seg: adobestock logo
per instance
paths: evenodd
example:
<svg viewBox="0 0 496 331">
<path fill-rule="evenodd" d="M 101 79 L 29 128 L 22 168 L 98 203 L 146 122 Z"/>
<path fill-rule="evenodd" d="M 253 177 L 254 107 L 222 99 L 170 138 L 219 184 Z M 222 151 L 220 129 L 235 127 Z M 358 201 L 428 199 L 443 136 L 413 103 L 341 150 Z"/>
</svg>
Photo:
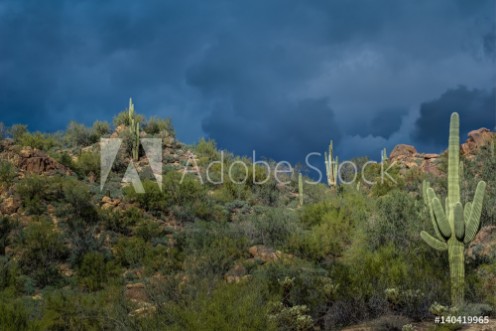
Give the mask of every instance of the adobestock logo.
<svg viewBox="0 0 496 331">
<path fill-rule="evenodd" d="M 102 192 L 123 141 L 121 138 L 102 138 L 100 141 L 100 153 L 101 175 L 100 189 Z M 140 141 L 148 160 L 159 189 L 162 191 L 162 139 L 158 138 L 141 138 Z M 128 166 L 121 182 L 131 183 L 134 189 L 138 193 L 145 193 L 144 188 L 139 176 L 138 172 L 132 159 L 130 159 Z"/>
<path fill-rule="evenodd" d="M 190 155 L 182 171 L 181 184 L 187 174 L 192 174 L 198 177 L 201 184 L 209 183 L 213 185 L 220 185 L 225 183 L 227 178 L 231 183 L 241 185 L 251 181 L 255 185 L 262 185 L 266 183 L 273 177 L 276 182 L 282 184 L 289 184 L 296 172 L 289 161 L 280 161 L 274 164 L 270 164 L 266 161 L 256 160 L 256 152 L 253 151 L 252 160 L 248 163 L 241 160 L 236 160 L 227 165 L 224 158 L 224 152 L 220 151 L 220 160 L 212 161 L 204 167 L 204 173 L 202 174 L 194 156 Z M 357 180 L 370 185 L 378 184 L 378 180 L 371 181 L 366 176 L 366 168 L 379 162 L 373 161 L 368 161 L 359 166 L 354 161 L 345 161 L 337 164 L 332 160 L 327 160 L 328 165 L 335 166 L 336 172 L 336 181 L 330 186 L 355 184 Z M 100 142 L 101 160 L 101 175 L 100 190 L 103 190 L 123 142 L 121 138 L 102 138 Z M 158 187 L 162 192 L 162 151 L 162 138 L 141 138 L 140 141 Z M 132 157 L 129 162 L 121 182 L 131 183 L 136 193 L 146 193 L 138 172 Z M 311 152 L 305 158 L 305 163 L 308 169 L 315 172 L 315 181 L 305 179 L 305 184 L 320 184 L 323 178 L 323 174 L 318 165 L 312 163 L 310 159 L 317 160 L 321 162 L 323 155 L 317 152 Z M 380 183 L 388 180 L 396 184 L 396 180 L 388 173 L 397 162 L 386 162 L 383 158 L 380 164 Z M 262 179 L 257 177 L 257 172 L 263 168 L 265 177 Z M 217 170 L 211 173 L 215 165 Z M 343 172 L 348 173 L 343 178 Z M 215 172 L 218 176 L 212 176 Z"/>
</svg>

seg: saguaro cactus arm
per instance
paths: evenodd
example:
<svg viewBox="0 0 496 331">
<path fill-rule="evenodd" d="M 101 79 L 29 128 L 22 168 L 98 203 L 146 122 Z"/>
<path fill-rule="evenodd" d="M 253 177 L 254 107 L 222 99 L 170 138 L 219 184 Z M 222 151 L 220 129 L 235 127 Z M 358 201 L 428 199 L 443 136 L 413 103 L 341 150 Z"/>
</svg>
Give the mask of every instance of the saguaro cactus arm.
<svg viewBox="0 0 496 331">
<path fill-rule="evenodd" d="M 425 231 L 422 231 L 420 235 L 421 235 L 421 237 L 428 245 L 437 250 L 441 251 L 445 251 L 448 249 L 448 245 L 446 243 L 435 238 Z"/>
<path fill-rule="evenodd" d="M 428 195 L 428 189 L 430 188 L 430 184 L 428 181 L 424 180 L 422 186 L 424 203 L 428 208 L 431 221 L 434 231 L 434 232 L 436 236 L 439 240 L 444 241 L 445 239 L 440 232 L 438 228 L 437 222 L 435 217 L 432 205 L 431 200 Z"/>
<path fill-rule="evenodd" d="M 436 224 L 435 228 L 437 227 L 444 238 L 449 238 L 451 235 L 451 228 L 446 215 L 445 211 L 444 211 L 440 201 L 437 197 L 433 189 L 429 188 L 427 191 L 428 197 L 430 201 L 435 218 L 435 224 Z"/>
<path fill-rule="evenodd" d="M 464 243 L 467 243 L 473 240 L 479 229 L 480 223 L 480 218 L 482 210 L 482 205 L 485 191 L 486 187 L 486 182 L 482 181 L 478 183 L 475 194 L 473 202 L 470 209 L 470 216 L 468 221 L 466 224 L 466 229 L 465 234 Z"/>
<path fill-rule="evenodd" d="M 460 202 L 456 203 L 453 211 L 454 223 L 454 227 L 455 233 L 457 240 L 462 241 L 463 241 L 465 233 L 465 225 L 463 217 L 463 209 L 462 205 Z"/>
<path fill-rule="evenodd" d="M 464 212 L 464 220 L 466 225 L 467 225 L 470 219 L 470 215 L 472 206 L 471 202 L 467 202 L 465 205 Z"/>
</svg>

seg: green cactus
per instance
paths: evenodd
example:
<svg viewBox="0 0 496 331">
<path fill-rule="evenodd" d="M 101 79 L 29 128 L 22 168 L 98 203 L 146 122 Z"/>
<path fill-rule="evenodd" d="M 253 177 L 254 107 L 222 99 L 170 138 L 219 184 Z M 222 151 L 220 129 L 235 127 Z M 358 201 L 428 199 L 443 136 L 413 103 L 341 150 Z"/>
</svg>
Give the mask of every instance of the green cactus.
<svg viewBox="0 0 496 331">
<path fill-rule="evenodd" d="M 137 161 L 139 158 L 140 132 L 140 125 L 139 121 L 136 120 L 136 118 L 134 110 L 134 105 L 132 101 L 132 98 L 130 98 L 129 103 L 128 114 L 128 118 L 129 126 L 131 134 L 133 140 L 132 155 L 133 160 Z"/>
<path fill-rule="evenodd" d="M 464 208 L 460 200 L 460 171 L 463 170 L 459 158 L 459 117 L 458 113 L 451 114 L 448 156 L 448 195 L 445 200 L 445 208 L 427 181 L 423 181 L 423 194 L 424 202 L 428 207 L 434 231 L 435 237 L 424 231 L 420 234 L 422 238 L 428 245 L 437 250 L 443 251 L 447 250 L 450 270 L 451 292 L 452 305 L 459 307 L 463 305 L 465 288 L 464 253 L 464 245 L 473 240 L 479 229 L 481 212 L 486 185 L 485 181 L 480 181 L 477 186 L 473 202 L 467 202 Z"/>
<path fill-rule="evenodd" d="M 325 153 L 325 166 L 326 170 L 327 182 L 330 187 L 334 185 L 337 185 L 337 180 L 339 165 L 339 161 L 337 156 L 334 160 L 333 157 L 333 142 L 331 139 L 329 146 L 329 154 Z"/>
<path fill-rule="evenodd" d="M 381 162 L 384 163 L 388 160 L 388 158 L 386 148 L 382 148 L 384 149 L 381 152 Z"/>
<path fill-rule="evenodd" d="M 303 206 L 304 201 L 303 180 L 302 175 L 303 174 L 299 173 L 298 180 L 298 187 L 299 205 L 300 207 Z"/>
</svg>

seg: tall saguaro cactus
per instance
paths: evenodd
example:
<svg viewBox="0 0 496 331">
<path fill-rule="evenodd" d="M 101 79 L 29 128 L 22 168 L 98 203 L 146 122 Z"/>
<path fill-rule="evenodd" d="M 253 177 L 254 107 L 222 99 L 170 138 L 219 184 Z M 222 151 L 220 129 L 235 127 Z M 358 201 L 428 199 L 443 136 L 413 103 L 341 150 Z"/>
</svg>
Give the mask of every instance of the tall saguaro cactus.
<svg viewBox="0 0 496 331">
<path fill-rule="evenodd" d="M 339 165 L 339 161 L 337 156 L 334 160 L 333 157 L 333 142 L 331 139 L 329 146 L 329 153 L 325 153 L 325 166 L 326 170 L 327 182 L 329 186 L 336 185 L 337 185 L 337 180 Z"/>
<path fill-rule="evenodd" d="M 299 202 L 299 206 L 302 207 L 304 202 L 303 182 L 303 178 L 301 173 L 299 173 L 298 180 L 298 190 Z"/>
<path fill-rule="evenodd" d="M 459 150 L 459 117 L 458 113 L 451 114 L 448 156 L 448 194 L 446 198 L 444 208 L 427 180 L 423 182 L 423 194 L 424 202 L 428 206 L 435 236 L 424 231 L 420 234 L 423 240 L 434 249 L 442 251 L 448 251 L 451 287 L 451 297 L 452 305 L 460 307 L 464 301 L 465 281 L 464 258 L 464 245 L 473 240 L 479 229 L 482 206 L 486 185 L 485 181 L 480 181 L 477 186 L 473 202 L 467 202 L 464 207 L 460 199 L 460 184 L 459 173 L 460 169 Z"/>
<path fill-rule="evenodd" d="M 133 140 L 132 155 L 133 160 L 138 160 L 139 156 L 140 134 L 140 125 L 139 121 L 136 120 L 136 118 L 134 110 L 134 105 L 132 101 L 132 98 L 130 98 L 129 103 L 128 114 L 129 126 L 131 134 Z"/>
</svg>

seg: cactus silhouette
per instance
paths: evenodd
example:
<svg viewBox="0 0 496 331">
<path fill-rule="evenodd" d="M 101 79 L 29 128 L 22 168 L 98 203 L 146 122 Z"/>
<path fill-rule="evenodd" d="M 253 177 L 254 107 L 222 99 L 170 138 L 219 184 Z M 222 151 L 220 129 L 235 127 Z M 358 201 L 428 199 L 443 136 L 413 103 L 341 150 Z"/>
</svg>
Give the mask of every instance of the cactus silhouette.
<svg viewBox="0 0 496 331">
<path fill-rule="evenodd" d="M 334 160 L 333 157 L 333 142 L 331 139 L 329 146 L 329 154 L 325 153 L 325 165 L 327 178 L 328 186 L 337 185 L 337 177 L 339 162 L 338 157 L 337 156 Z"/>
<path fill-rule="evenodd" d="M 133 140 L 132 155 L 133 160 L 138 160 L 139 156 L 140 134 L 140 123 L 136 119 L 134 111 L 134 105 L 132 101 L 132 98 L 130 98 L 129 103 L 128 114 L 128 118 L 131 135 Z"/>
<path fill-rule="evenodd" d="M 464 258 L 464 245 L 473 240 L 479 229 L 483 201 L 486 185 L 485 181 L 480 181 L 477 186 L 473 202 L 467 202 L 463 208 L 460 198 L 460 168 L 459 151 L 460 147 L 459 140 L 459 117 L 458 113 L 451 114 L 448 156 L 448 194 L 445 200 L 444 208 L 427 180 L 423 182 L 423 199 L 429 210 L 435 236 L 431 235 L 425 231 L 420 232 L 421 237 L 428 245 L 437 250 L 443 251 L 447 250 L 449 262 L 451 287 L 451 297 L 452 305 L 460 307 L 464 303 L 465 281 Z"/>
<path fill-rule="evenodd" d="M 299 205 L 300 207 L 303 206 L 304 201 L 303 182 L 302 174 L 300 173 L 299 172 L 298 181 L 298 189 L 299 201 Z"/>
</svg>

